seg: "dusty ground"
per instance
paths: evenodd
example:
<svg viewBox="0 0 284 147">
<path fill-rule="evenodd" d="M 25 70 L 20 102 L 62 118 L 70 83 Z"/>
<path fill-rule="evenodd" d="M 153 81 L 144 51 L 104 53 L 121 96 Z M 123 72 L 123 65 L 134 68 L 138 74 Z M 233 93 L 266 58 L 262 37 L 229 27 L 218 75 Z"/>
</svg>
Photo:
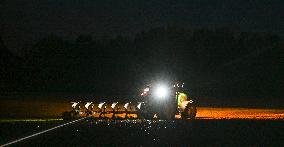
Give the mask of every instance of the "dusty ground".
<svg viewBox="0 0 284 147">
<path fill-rule="evenodd" d="M 199 107 L 198 109 L 197 118 L 202 119 L 284 119 L 284 109 L 280 109 L 256 108 L 223 108 L 203 107 Z"/>
<path fill-rule="evenodd" d="M 71 111 L 71 103 L 67 101 L 56 102 L 40 101 L 30 101 L 32 100 L 27 101 L 5 100 L 6 101 L 1 101 L 0 106 L 0 117 L 3 118 L 60 118 L 62 113 L 65 111 Z M 197 119 L 284 119 L 284 109 L 262 108 L 247 108 L 225 107 L 220 108 L 210 107 L 197 107 Z M 83 104 L 81 107 L 84 108 Z M 178 114 L 176 117 L 179 118 Z M 95 104 L 95 109 L 97 106 Z"/>
<path fill-rule="evenodd" d="M 48 132 L 14 144 L 16 146 L 110 146 L 180 146 L 283 146 L 283 131 L 284 109 L 268 108 L 248 108 L 226 107 L 197 107 L 197 113 L 196 120 L 182 120 L 178 119 L 173 121 L 156 120 L 130 119 L 117 120 L 109 119 L 93 119 L 88 117 L 82 121 Z M 70 122 L 60 119 L 62 112 L 71 110 L 71 103 L 68 101 L 52 101 L 54 102 L 30 100 L 26 101 L 5 100 L 7 101 L 0 101 L 0 145 L 46 130 Z M 113 114 L 107 114 L 108 118 Z M 122 113 L 121 117 L 125 116 Z M 178 114 L 176 118 L 180 117 Z"/>
</svg>

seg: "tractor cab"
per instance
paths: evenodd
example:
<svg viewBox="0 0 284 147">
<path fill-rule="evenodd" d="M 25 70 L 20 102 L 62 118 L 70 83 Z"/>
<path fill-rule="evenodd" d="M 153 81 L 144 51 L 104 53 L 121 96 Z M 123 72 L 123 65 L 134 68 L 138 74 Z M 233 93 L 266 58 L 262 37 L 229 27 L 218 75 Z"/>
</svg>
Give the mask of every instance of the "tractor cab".
<svg viewBox="0 0 284 147">
<path fill-rule="evenodd" d="M 182 118 L 194 118 L 196 114 L 196 108 L 192 99 L 189 98 L 184 87 L 184 83 L 177 83 L 169 85 L 163 84 L 150 85 L 143 89 L 143 90 L 140 94 L 140 101 L 143 101 L 143 104 L 139 114 L 143 117 L 147 119 L 150 119 L 154 117 L 152 116 L 158 116 L 158 118 L 165 119 L 172 119 L 174 118 L 176 114 L 180 114 Z"/>
</svg>

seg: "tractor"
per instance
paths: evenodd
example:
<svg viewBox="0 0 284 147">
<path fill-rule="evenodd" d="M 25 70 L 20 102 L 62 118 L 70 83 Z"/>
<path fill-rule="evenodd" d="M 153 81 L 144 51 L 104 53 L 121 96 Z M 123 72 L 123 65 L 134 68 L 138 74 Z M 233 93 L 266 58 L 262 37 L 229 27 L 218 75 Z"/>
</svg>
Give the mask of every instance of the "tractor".
<svg viewBox="0 0 284 147">
<path fill-rule="evenodd" d="M 197 111 L 196 106 L 194 101 L 188 97 L 187 92 L 184 87 L 184 83 L 164 84 L 158 83 L 160 84 L 151 84 L 143 88 L 142 88 L 141 92 L 135 101 L 136 102 L 115 102 L 111 104 L 104 102 L 99 102 L 96 111 L 95 108 L 95 103 L 91 102 L 86 102 L 85 106 L 85 111 L 82 111 L 80 104 L 83 102 L 72 102 L 72 110 L 68 112 L 64 112 L 62 116 L 64 120 L 76 119 L 74 118 L 89 116 L 93 116 L 97 113 L 99 118 L 103 118 L 107 114 L 112 114 L 112 119 L 118 118 L 119 115 L 124 114 L 124 118 L 130 118 L 129 116 L 132 114 L 136 114 L 136 118 L 145 119 L 161 119 L 168 120 L 175 119 L 175 116 L 179 114 L 182 119 L 194 119 L 196 115 Z M 108 106 L 112 106 L 109 109 Z"/>
<path fill-rule="evenodd" d="M 189 98 L 184 87 L 184 83 L 176 83 L 168 87 L 166 84 L 160 84 L 150 85 L 145 88 L 140 95 L 139 99 L 141 104 L 141 105 L 138 109 L 137 113 L 138 117 L 149 119 L 157 118 L 162 119 L 174 119 L 176 114 L 180 114 L 181 118 L 184 119 L 194 119 L 196 115 L 197 111 L 196 106 L 193 100 Z"/>
</svg>

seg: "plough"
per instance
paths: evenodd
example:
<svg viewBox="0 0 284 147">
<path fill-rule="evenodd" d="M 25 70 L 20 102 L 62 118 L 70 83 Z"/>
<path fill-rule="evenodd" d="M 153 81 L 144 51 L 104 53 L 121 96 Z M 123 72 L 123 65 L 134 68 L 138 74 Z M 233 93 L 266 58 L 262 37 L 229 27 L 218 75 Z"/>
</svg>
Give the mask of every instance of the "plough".
<svg viewBox="0 0 284 147">
<path fill-rule="evenodd" d="M 194 119 L 196 115 L 197 111 L 195 103 L 192 98 L 190 100 L 184 89 L 184 83 L 176 83 L 170 86 L 167 86 L 163 84 L 149 85 L 142 90 L 138 97 L 138 101 L 134 102 L 114 102 L 110 103 L 102 102 L 97 103 L 93 102 L 86 102 L 84 103 L 80 101 L 76 102 L 71 102 L 72 111 L 65 111 L 62 115 L 64 120 L 74 119 L 79 117 L 90 116 L 98 118 L 124 119 L 134 118 L 149 119 L 174 119 L 176 114 L 180 115 L 182 119 Z M 84 104 L 83 108 L 80 107 Z"/>
</svg>

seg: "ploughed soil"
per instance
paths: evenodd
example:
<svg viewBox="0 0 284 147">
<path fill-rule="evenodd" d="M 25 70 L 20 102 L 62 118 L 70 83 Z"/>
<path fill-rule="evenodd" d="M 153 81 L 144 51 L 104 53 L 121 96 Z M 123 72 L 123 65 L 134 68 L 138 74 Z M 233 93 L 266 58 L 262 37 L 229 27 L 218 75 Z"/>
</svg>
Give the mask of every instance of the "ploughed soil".
<svg viewBox="0 0 284 147">
<path fill-rule="evenodd" d="M 0 100 L 0 118 L 4 119 L 23 118 L 61 118 L 63 112 L 72 110 L 71 103 L 70 101 L 50 100 Z M 212 107 L 205 106 L 207 107 L 197 107 L 197 119 L 284 119 L 284 109 L 278 108 L 263 108 L 241 107 Z M 98 104 L 94 104 L 94 110 L 98 110 Z M 132 105 L 130 111 L 135 111 L 135 105 Z M 81 104 L 82 111 L 86 110 L 84 107 L 84 103 Z M 107 110 L 111 110 L 110 107 L 111 103 L 107 106 Z M 123 102 L 119 106 L 121 110 L 123 107 Z M 106 115 L 107 118 L 112 115 Z M 178 114 L 176 117 L 179 118 Z"/>
</svg>

